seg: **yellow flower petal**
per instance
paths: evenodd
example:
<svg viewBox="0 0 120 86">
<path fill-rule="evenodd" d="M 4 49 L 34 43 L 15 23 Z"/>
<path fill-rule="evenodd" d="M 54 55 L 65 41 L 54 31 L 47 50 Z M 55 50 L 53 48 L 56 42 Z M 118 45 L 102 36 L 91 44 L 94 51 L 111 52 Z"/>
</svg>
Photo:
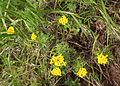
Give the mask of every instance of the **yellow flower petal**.
<svg viewBox="0 0 120 86">
<path fill-rule="evenodd" d="M 99 56 L 98 54 L 97 61 L 98 59 L 98 64 L 106 64 L 108 61 L 108 57 L 107 59 L 108 55 L 104 56 L 102 52 Z"/>
<path fill-rule="evenodd" d="M 59 18 L 59 23 L 63 25 L 66 25 L 68 22 L 68 18 L 65 16 L 61 16 L 63 17 Z"/>
<path fill-rule="evenodd" d="M 15 32 L 14 27 L 10 26 L 7 31 L 7 34 L 14 34 Z"/>
<path fill-rule="evenodd" d="M 51 71 L 51 74 L 57 76 L 61 76 L 61 72 L 60 68 L 57 67 L 55 68 Z"/>
<path fill-rule="evenodd" d="M 80 68 L 77 73 L 78 76 L 82 78 L 86 76 L 87 74 L 87 70 L 84 68 Z"/>
<path fill-rule="evenodd" d="M 32 40 L 36 40 L 37 36 L 36 37 L 35 33 L 32 33 L 31 38 Z"/>
<path fill-rule="evenodd" d="M 56 66 L 66 66 L 66 62 L 64 62 L 64 56 L 63 58 L 62 54 L 61 54 L 57 56 L 53 56 L 50 60 L 50 64 L 54 64 Z"/>
</svg>

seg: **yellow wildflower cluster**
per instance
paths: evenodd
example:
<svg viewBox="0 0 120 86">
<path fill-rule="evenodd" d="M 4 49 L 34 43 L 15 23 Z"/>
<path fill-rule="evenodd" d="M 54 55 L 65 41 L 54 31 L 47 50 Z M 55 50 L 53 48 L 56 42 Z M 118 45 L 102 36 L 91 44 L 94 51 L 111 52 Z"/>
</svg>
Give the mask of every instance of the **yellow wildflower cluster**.
<svg viewBox="0 0 120 86">
<path fill-rule="evenodd" d="M 64 62 L 64 56 L 63 58 L 62 54 L 61 54 L 57 56 L 53 56 L 50 60 L 50 64 L 54 64 L 56 66 L 66 66 L 66 62 Z"/>
<path fill-rule="evenodd" d="M 32 33 L 31 38 L 33 41 L 36 40 L 37 37 L 35 33 Z"/>
<path fill-rule="evenodd" d="M 61 54 L 57 56 L 53 56 L 50 60 L 50 64 L 54 64 L 53 65 L 57 67 L 55 68 L 51 71 L 51 74 L 57 76 L 61 76 L 61 71 L 59 67 L 64 66 L 66 66 L 66 61 L 65 63 L 64 58 L 62 54 Z"/>
<path fill-rule="evenodd" d="M 61 71 L 59 67 L 54 68 L 51 72 L 51 74 L 52 74 L 56 76 L 61 76 Z"/>
<path fill-rule="evenodd" d="M 14 27 L 10 26 L 7 31 L 7 34 L 14 34 L 15 32 Z"/>
<path fill-rule="evenodd" d="M 82 78 L 86 76 L 87 74 L 87 70 L 84 68 L 80 68 L 77 73 L 78 76 Z"/>
<path fill-rule="evenodd" d="M 97 60 L 98 58 L 98 63 L 101 64 L 106 64 L 108 61 L 108 57 L 107 59 L 108 55 L 104 56 L 102 52 L 99 56 L 98 54 Z"/>
<path fill-rule="evenodd" d="M 59 18 L 59 23 L 63 25 L 66 25 L 68 22 L 68 18 L 65 16 L 61 16 L 63 17 Z"/>
</svg>

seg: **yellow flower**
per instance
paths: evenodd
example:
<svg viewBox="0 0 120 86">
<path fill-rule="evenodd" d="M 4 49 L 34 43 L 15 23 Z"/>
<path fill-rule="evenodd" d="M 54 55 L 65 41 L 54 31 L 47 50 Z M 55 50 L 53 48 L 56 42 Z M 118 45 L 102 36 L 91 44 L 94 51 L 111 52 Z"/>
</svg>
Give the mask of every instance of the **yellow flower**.
<svg viewBox="0 0 120 86">
<path fill-rule="evenodd" d="M 77 73 L 78 76 L 82 78 L 86 76 L 87 74 L 87 70 L 84 68 L 80 68 Z"/>
<path fill-rule="evenodd" d="M 50 60 L 50 64 L 54 64 L 56 66 L 66 66 L 66 62 L 64 62 L 64 56 L 63 58 L 62 54 L 61 54 L 57 56 L 53 56 Z"/>
<path fill-rule="evenodd" d="M 61 76 L 61 72 L 60 68 L 57 67 L 55 68 L 51 71 L 51 75 L 52 74 L 56 76 Z"/>
<path fill-rule="evenodd" d="M 10 26 L 7 31 L 7 34 L 14 34 L 15 32 L 14 27 Z"/>
<path fill-rule="evenodd" d="M 68 22 L 68 18 L 65 16 L 61 16 L 63 17 L 59 18 L 59 23 L 63 25 L 66 25 Z"/>
<path fill-rule="evenodd" d="M 98 58 L 98 63 L 101 64 L 106 64 L 108 61 L 108 57 L 107 59 L 108 55 L 104 56 L 102 52 L 99 56 L 98 54 L 97 60 Z"/>
<path fill-rule="evenodd" d="M 32 40 L 36 40 L 37 36 L 36 37 L 35 33 L 32 33 L 31 38 Z"/>
</svg>

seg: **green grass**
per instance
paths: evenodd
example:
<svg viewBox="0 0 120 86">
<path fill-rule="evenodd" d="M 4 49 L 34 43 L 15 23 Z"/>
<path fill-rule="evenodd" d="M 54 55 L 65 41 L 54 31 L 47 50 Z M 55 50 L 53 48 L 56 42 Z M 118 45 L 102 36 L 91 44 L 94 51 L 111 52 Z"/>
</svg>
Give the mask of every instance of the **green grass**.
<svg viewBox="0 0 120 86">
<path fill-rule="evenodd" d="M 114 41 L 120 42 L 120 25 L 116 21 L 114 17 L 109 15 L 108 9 L 108 5 L 110 4 L 109 0 L 65 0 L 67 1 L 61 0 L 0 0 L 0 86 L 104 86 L 104 81 L 108 79 L 106 72 L 108 67 L 112 61 L 116 61 L 116 58 L 118 58 L 111 49 L 113 47 L 118 45 L 113 45 Z M 59 55 L 59 53 L 63 55 L 68 66 L 61 68 L 62 76 L 53 76 L 50 72 L 53 67 L 50 63 L 50 60 L 53 55 Z M 100 54 L 102 52 L 108 56 L 109 62 L 105 65 L 101 65 L 97 63 L 97 54 Z M 87 76 L 83 78 L 78 77 L 76 74 L 80 67 L 85 67 L 88 72 Z M 59 18 L 64 14 L 68 19 L 68 23 L 64 26 L 59 23 Z M 13 26 L 15 29 L 15 34 L 7 34 L 7 30 L 9 26 Z M 38 36 L 36 41 L 31 40 L 31 34 L 34 32 Z M 101 26 L 105 24 L 105 28 Z M 100 20 L 103 23 L 99 23 Z"/>
</svg>

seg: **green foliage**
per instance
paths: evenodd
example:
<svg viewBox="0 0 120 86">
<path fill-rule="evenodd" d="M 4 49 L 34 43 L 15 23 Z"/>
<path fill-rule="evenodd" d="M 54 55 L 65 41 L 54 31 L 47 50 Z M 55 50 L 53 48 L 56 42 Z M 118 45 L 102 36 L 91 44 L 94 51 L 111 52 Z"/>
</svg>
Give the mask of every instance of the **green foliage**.
<svg viewBox="0 0 120 86">
<path fill-rule="evenodd" d="M 71 49 L 67 43 L 63 42 L 59 43 L 57 43 L 57 45 L 53 48 L 51 52 L 53 53 L 51 54 L 57 54 L 57 55 L 61 54 L 66 57 L 69 58 L 71 54 L 71 52 L 72 54 L 74 50 Z"/>
<path fill-rule="evenodd" d="M 114 16 L 110 16 L 108 12 L 108 8 L 109 0 L 106 1 L 102 0 L 44 0 L 0 0 L 0 86 L 62 86 L 66 85 L 69 86 L 79 86 L 85 83 L 86 86 L 99 85 L 103 83 L 105 77 L 104 73 L 105 67 L 107 67 L 115 57 L 114 52 L 116 51 L 112 51 L 112 47 L 117 46 L 112 43 L 117 40 L 119 43 L 120 37 L 120 27 L 115 20 Z M 53 55 L 59 55 L 62 54 L 65 59 L 66 65 L 65 67 L 61 67 L 62 76 L 58 77 L 59 76 L 54 76 L 50 73 L 51 69 L 50 60 Z M 104 55 L 108 55 L 109 62 L 105 65 L 101 65 L 97 63 L 96 55 L 101 53 L 102 51 Z M 84 67 L 87 69 L 88 73 L 86 77 L 82 79 L 75 75 L 80 67 Z M 69 22 L 65 25 L 59 24 L 59 19 L 62 16 L 66 16 Z M 15 34 L 7 34 L 7 30 L 9 26 L 13 26 L 15 30 Z M 36 34 L 37 38 L 36 40 L 31 40 L 31 36 L 32 32 Z M 99 23 L 98 20 L 101 20 L 105 22 Z M 105 28 L 102 27 L 103 23 L 105 26 Z"/>
</svg>

